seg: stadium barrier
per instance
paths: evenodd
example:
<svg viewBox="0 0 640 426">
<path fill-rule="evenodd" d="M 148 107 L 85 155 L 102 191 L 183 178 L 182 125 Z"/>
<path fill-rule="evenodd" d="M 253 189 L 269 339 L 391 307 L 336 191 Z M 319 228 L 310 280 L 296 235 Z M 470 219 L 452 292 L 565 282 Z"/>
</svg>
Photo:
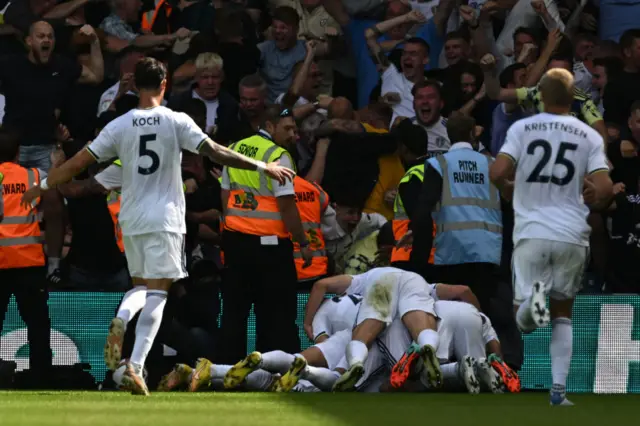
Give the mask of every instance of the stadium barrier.
<svg viewBox="0 0 640 426">
<path fill-rule="evenodd" d="M 573 358 L 568 385 L 568 392 L 593 393 L 640 393 L 640 296 L 631 295 L 601 296 L 584 295 L 577 298 L 574 308 L 573 328 L 574 332 Z M 54 292 L 50 294 L 49 305 L 51 321 L 51 341 L 54 354 L 53 365 L 71 365 L 80 362 L 91 364 L 91 372 L 97 381 L 103 381 L 106 371 L 103 359 L 103 348 L 109 323 L 121 298 L 121 293 Z M 525 336 L 525 363 L 520 375 L 524 389 L 548 389 L 551 384 L 551 366 L 548 351 L 552 328 L 548 327 Z M 6 361 L 16 361 L 19 371 L 28 367 L 28 350 L 27 331 L 18 311 L 16 303 L 12 297 L 0 337 L 0 358 Z M 311 344 L 303 333 L 302 324 L 307 294 L 300 294 L 298 300 L 299 310 L 298 322 L 303 348 Z M 255 318 L 252 312 L 249 322 L 249 351 L 253 350 L 255 343 Z"/>
</svg>

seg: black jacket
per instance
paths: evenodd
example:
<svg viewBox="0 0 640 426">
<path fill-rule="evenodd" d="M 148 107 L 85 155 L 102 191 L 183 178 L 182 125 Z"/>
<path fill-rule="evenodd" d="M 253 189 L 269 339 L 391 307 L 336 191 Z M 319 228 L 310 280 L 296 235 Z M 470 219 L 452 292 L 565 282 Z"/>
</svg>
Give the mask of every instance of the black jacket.
<svg viewBox="0 0 640 426">
<path fill-rule="evenodd" d="M 217 111 L 217 116 L 215 124 L 217 129 L 216 134 L 212 136 L 215 141 L 222 144 L 227 145 L 255 134 L 248 119 L 240 109 L 238 104 L 234 98 L 225 91 L 221 90 L 218 96 L 219 105 Z M 188 90 L 176 95 L 169 100 L 168 108 L 180 110 L 180 105 L 187 99 L 193 98 L 192 94 L 195 84 Z"/>
</svg>

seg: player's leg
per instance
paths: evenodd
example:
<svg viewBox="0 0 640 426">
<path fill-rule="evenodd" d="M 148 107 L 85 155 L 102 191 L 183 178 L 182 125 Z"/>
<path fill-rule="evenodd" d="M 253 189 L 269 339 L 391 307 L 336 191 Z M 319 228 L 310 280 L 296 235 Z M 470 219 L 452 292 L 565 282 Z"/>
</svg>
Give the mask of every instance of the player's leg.
<svg viewBox="0 0 640 426">
<path fill-rule="evenodd" d="M 129 386 L 135 394 L 148 394 L 148 390 L 141 376 L 146 359 L 160 327 L 168 292 L 173 282 L 187 276 L 186 271 L 183 234 L 164 232 L 159 232 L 127 237 L 131 245 L 136 246 L 136 252 L 143 252 L 142 271 L 142 277 L 147 283 L 146 301 L 138 320 L 136 328 L 136 336 L 128 368 L 123 377 L 123 382 L 130 381 Z M 125 241 L 125 254 L 128 245 Z"/>
<path fill-rule="evenodd" d="M 352 334 L 350 330 L 343 330 L 331 336 L 326 340 L 305 350 L 295 357 L 289 369 L 281 378 L 275 388 L 276 392 L 287 392 L 293 389 L 301 378 L 309 380 L 313 383 L 317 383 L 319 388 L 325 390 L 330 390 L 336 380 L 340 375 L 333 371 L 344 356 L 347 346 L 351 339 Z"/>
<path fill-rule="evenodd" d="M 128 324 L 140 310 L 144 307 L 146 300 L 147 282 L 143 279 L 144 257 L 144 251 L 142 247 L 134 243 L 134 239 L 126 236 L 123 239 L 128 267 L 134 287 L 126 293 L 120 303 L 116 317 L 112 319 L 104 349 L 104 355 L 105 363 L 109 369 L 115 371 L 121 360 L 125 333 Z"/>
<path fill-rule="evenodd" d="M 434 307 L 434 299 L 429 295 L 426 283 L 421 279 L 412 279 L 401 284 L 399 289 L 398 314 L 414 340 L 420 348 L 420 357 L 423 362 L 423 375 L 434 389 L 442 385 L 442 374 L 436 353 L 439 345 L 439 337 L 437 331 L 437 318 Z"/>
<path fill-rule="evenodd" d="M 553 286 L 550 292 L 550 303 L 552 330 L 550 349 L 553 383 L 551 393 L 551 405 L 573 405 L 566 397 L 566 383 L 571 361 L 573 345 L 572 310 L 575 296 L 581 288 L 583 273 L 588 257 L 588 248 L 568 243 L 554 242 L 552 256 L 553 265 L 559 265 L 553 268 Z"/>
<path fill-rule="evenodd" d="M 146 293 L 147 289 L 146 282 L 140 278 L 132 278 L 133 284 L 133 288 L 126 292 L 121 301 L 115 318 L 111 321 L 107 338 L 104 349 L 104 355 L 105 363 L 110 370 L 114 370 L 121 360 L 124 337 L 128 324 L 144 306 L 146 301 Z"/>
<path fill-rule="evenodd" d="M 552 284 L 550 257 L 552 241 L 537 239 L 523 239 L 518 242 L 514 248 L 512 259 L 512 267 L 514 287 L 514 307 L 516 322 L 521 331 L 525 333 L 533 332 L 536 328 L 546 326 L 549 321 L 549 313 L 546 303 L 546 291 Z"/>
<path fill-rule="evenodd" d="M 293 355 L 279 350 L 277 351 L 272 351 L 262 354 L 256 350 L 230 368 L 224 378 L 224 387 L 227 389 L 233 389 L 239 387 L 245 380 L 247 376 L 258 369 L 262 369 L 274 373 L 283 374 L 287 372 L 297 358 Z"/>
</svg>

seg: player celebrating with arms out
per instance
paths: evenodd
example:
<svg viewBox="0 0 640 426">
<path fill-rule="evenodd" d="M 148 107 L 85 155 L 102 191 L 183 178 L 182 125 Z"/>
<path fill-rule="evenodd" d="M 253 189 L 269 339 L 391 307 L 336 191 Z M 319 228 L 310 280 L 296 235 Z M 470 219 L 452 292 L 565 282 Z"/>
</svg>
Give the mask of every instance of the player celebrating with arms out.
<svg viewBox="0 0 640 426">
<path fill-rule="evenodd" d="M 588 256 L 589 235 L 591 230 L 586 220 L 590 210 L 584 203 L 599 204 L 612 197 L 612 183 L 609 177 L 602 136 L 570 114 L 574 96 L 574 79 L 570 72 L 556 68 L 546 72 L 539 84 L 545 112 L 516 122 L 508 131 L 505 143 L 490 170 L 490 178 L 503 192 L 509 189 L 508 181 L 515 171 L 514 206 L 515 214 L 513 263 L 516 321 L 523 332 L 529 332 L 553 322 L 550 348 L 553 384 L 550 397 L 551 405 L 573 405 L 566 397 L 566 383 L 572 355 L 572 330 L 571 317 L 573 301 L 580 288 L 583 272 Z M 492 58 L 485 56 L 480 63 L 485 67 L 491 66 Z M 546 305 L 546 295 L 550 296 L 550 312 Z"/>
<path fill-rule="evenodd" d="M 121 388 L 130 390 L 135 394 L 148 395 L 148 389 L 142 377 L 143 366 L 160 326 L 168 290 L 173 282 L 187 276 L 184 259 L 185 203 L 181 174 L 181 150 L 185 149 L 208 156 L 214 162 L 231 167 L 260 171 L 281 183 L 294 178 L 294 172 L 275 163 L 266 164 L 241 155 L 214 142 L 185 113 L 178 113 L 161 106 L 167 83 L 165 65 L 152 58 L 145 58 L 136 65 L 134 78 L 140 101 L 137 108 L 110 122 L 91 144 L 57 169 L 52 169 L 48 177 L 40 185 L 41 191 L 69 181 L 92 163 L 118 157 L 122 163 L 122 203 L 119 217 L 128 265 L 134 282 L 147 284 L 146 301 L 136 328 L 136 337 L 131 357 L 124 368 L 121 378 L 114 374 L 114 379 L 121 381 Z M 25 193 L 23 201 L 27 206 L 32 200 L 31 193 Z"/>
</svg>

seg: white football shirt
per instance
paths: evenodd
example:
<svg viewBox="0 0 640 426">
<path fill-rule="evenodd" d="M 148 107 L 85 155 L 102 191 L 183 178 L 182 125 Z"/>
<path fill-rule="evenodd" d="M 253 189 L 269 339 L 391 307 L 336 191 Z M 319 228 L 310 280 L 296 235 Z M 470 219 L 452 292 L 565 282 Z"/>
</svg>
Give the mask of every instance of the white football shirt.
<svg viewBox="0 0 640 426">
<path fill-rule="evenodd" d="M 345 294 L 365 294 L 367 288 L 380 280 L 384 276 L 388 274 L 393 274 L 397 284 L 412 282 L 423 284 L 427 286 L 427 290 L 432 297 L 435 293 L 436 286 L 428 283 L 418 274 L 392 267 L 378 267 L 358 275 L 352 276 L 352 281 Z"/>
<path fill-rule="evenodd" d="M 536 238 L 588 246 L 590 229 L 586 221 L 589 211 L 582 198 L 583 180 L 586 175 L 600 171 L 608 171 L 603 139 L 596 131 L 576 118 L 568 115 L 557 115 L 542 113 L 517 121 L 508 130 L 505 143 L 498 154 L 509 156 L 516 164 L 514 201 L 515 221 L 513 239 L 515 245 L 522 238 Z"/>
<path fill-rule="evenodd" d="M 353 329 L 355 322 L 362 296 L 355 294 L 346 295 L 336 296 L 330 299 L 325 300 L 315 315 L 312 325 L 314 335 L 314 339 L 321 335 L 325 334 L 331 336 L 340 331 Z"/>
<path fill-rule="evenodd" d="M 124 235 L 135 235 L 158 232 L 186 233 L 185 216 L 185 202 L 181 172 L 181 153 L 183 149 L 197 153 L 207 137 L 189 116 L 183 113 L 178 113 L 162 106 L 148 109 L 135 109 L 109 123 L 86 149 L 101 163 L 117 156 L 122 163 L 122 197 L 119 221 Z"/>
</svg>

